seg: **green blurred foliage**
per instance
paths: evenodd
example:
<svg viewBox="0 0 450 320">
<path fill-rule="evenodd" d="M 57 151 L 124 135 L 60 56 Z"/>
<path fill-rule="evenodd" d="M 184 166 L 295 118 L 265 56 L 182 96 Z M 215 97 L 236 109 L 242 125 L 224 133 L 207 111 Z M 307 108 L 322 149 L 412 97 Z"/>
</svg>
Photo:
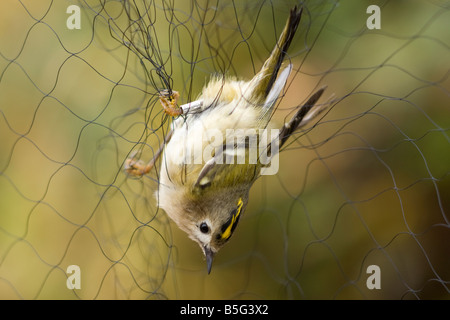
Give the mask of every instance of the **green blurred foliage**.
<svg viewBox="0 0 450 320">
<path fill-rule="evenodd" d="M 164 80 L 181 93 L 180 104 L 193 100 L 214 72 L 250 79 L 269 55 L 294 1 L 197 1 L 151 2 L 145 34 L 130 25 L 120 1 L 107 1 L 103 7 L 96 1 L 69 2 L 36 1 L 1 1 L 0 16 L 0 299 L 143 299 L 416 299 L 449 299 L 450 260 L 449 203 L 450 186 L 449 109 L 449 4 L 443 1 L 305 1 L 305 12 L 298 35 L 289 52 L 295 69 L 272 121 L 280 126 L 318 86 L 328 85 L 321 103 L 329 100 L 330 108 L 316 124 L 297 134 L 281 153 L 279 174 L 260 178 L 251 191 L 251 201 L 232 240 L 215 259 L 212 273 L 208 276 L 201 250 L 156 207 L 157 170 L 138 180 L 123 173 L 123 161 L 135 150 L 143 160 L 151 159 L 170 123 L 157 102 L 157 90 L 165 88 Z M 157 76 L 158 67 L 121 44 L 123 34 L 134 37 L 137 48 L 146 48 L 146 41 L 156 45 L 159 65 L 167 78 Z M 377 264 L 382 270 L 382 290 L 371 290 L 366 288 L 366 266 Z M 74 3 L 82 8 L 81 31 L 66 28 L 67 6 Z M 66 268 L 73 263 L 82 269 L 82 289 L 68 291 Z M 367 7 L 373 3 L 381 7 L 381 30 L 366 29 Z"/>
</svg>

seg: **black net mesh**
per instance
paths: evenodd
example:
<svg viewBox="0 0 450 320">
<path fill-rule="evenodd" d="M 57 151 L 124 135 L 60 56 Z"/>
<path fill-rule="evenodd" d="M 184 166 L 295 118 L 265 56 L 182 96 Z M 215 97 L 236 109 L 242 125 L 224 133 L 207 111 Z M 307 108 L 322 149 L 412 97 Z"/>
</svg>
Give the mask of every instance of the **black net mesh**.
<svg viewBox="0 0 450 320">
<path fill-rule="evenodd" d="M 8 0 L 0 2 L 0 299 L 104 299 L 261 299 L 448 299 L 450 275 L 450 146 L 449 131 L 450 9 L 448 1 L 330 1 L 177 1 L 173 0 L 93 1 Z M 211 275 L 207 275 L 203 252 L 157 208 L 154 194 L 158 188 L 159 166 L 142 178 L 130 177 L 123 170 L 125 160 L 132 155 L 148 162 L 164 140 L 172 120 L 159 105 L 158 92 L 163 89 L 178 90 L 181 104 L 194 100 L 213 73 L 250 79 L 269 55 L 293 5 L 303 5 L 304 11 L 300 26 L 288 53 L 294 68 L 272 120 L 281 126 L 317 88 L 327 85 L 322 101 L 331 104 L 327 111 L 286 143 L 281 153 L 279 173 L 258 179 L 251 191 L 250 202 L 230 243 L 217 255 Z M 381 29 L 369 29 L 367 8 L 375 3 L 380 9 Z M 68 289 L 67 280 L 72 281 L 71 265 L 79 266 L 81 288 Z M 377 265 L 379 278 L 369 266 Z M 369 288 L 379 280 L 380 288 Z"/>
</svg>

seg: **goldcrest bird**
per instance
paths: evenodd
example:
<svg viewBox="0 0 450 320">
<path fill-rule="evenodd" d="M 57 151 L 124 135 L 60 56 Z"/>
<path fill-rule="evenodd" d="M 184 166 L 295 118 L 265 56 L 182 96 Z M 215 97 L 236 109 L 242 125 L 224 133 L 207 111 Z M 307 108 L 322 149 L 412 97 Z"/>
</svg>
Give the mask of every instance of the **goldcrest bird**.
<svg viewBox="0 0 450 320">
<path fill-rule="evenodd" d="M 166 113 L 176 118 L 172 123 L 172 129 L 153 159 L 146 165 L 132 157 L 124 165 L 128 172 L 135 175 L 141 175 L 149 172 L 162 153 L 159 190 L 156 194 L 158 204 L 168 215 L 193 241 L 197 242 L 206 257 L 207 270 L 210 274 L 214 255 L 225 245 L 232 235 L 249 201 L 249 190 L 268 163 L 261 161 L 261 154 L 257 154 L 256 161 L 249 161 L 252 150 L 250 140 L 253 138 L 260 143 L 264 138 L 260 130 L 268 128 L 274 105 L 284 87 L 293 65 L 289 65 L 280 72 L 282 64 L 300 21 L 302 10 L 296 7 L 291 10 L 285 26 L 275 47 L 259 72 L 249 81 L 245 81 L 223 77 L 213 77 L 203 89 L 197 100 L 179 107 L 176 102 L 179 95 L 176 91 L 166 90 L 160 92 L 160 101 Z M 325 89 L 321 88 L 299 109 L 292 119 L 276 132 L 276 146 L 281 147 L 293 132 L 304 125 L 323 110 L 323 106 L 314 106 Z M 276 151 L 271 142 L 264 151 L 272 157 Z M 237 163 L 237 156 L 242 156 L 246 161 Z"/>
</svg>

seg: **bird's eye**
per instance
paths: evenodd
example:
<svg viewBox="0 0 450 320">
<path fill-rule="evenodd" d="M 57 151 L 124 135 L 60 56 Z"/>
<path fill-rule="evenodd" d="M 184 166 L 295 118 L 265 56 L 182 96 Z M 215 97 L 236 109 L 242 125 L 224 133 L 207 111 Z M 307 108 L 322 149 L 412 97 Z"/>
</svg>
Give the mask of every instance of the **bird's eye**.
<svg viewBox="0 0 450 320">
<path fill-rule="evenodd" d="M 207 224 L 208 223 L 203 222 L 199 225 L 201 226 L 199 227 L 201 232 L 206 234 L 207 233 L 209 232 L 209 228 Z"/>
</svg>

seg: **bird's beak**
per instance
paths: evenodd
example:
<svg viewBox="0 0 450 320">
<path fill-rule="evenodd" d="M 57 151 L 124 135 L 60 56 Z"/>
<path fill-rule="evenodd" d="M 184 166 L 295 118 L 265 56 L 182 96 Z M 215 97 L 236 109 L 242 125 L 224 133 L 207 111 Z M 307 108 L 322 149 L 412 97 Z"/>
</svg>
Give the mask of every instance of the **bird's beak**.
<svg viewBox="0 0 450 320">
<path fill-rule="evenodd" d="M 205 246 L 204 248 L 204 252 L 206 259 L 207 265 L 207 269 L 209 275 L 211 271 L 214 254 L 214 252 L 209 248 Z"/>
</svg>

